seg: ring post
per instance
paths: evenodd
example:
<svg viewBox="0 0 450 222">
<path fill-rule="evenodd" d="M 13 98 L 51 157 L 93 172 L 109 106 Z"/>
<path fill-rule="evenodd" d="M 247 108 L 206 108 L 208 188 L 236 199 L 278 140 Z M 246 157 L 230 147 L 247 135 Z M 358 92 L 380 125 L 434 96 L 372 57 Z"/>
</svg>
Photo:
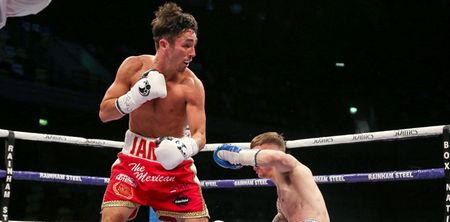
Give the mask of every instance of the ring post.
<svg viewBox="0 0 450 222">
<path fill-rule="evenodd" d="M 150 211 L 149 216 L 149 222 L 160 222 L 153 208 L 151 207 L 149 207 L 149 213 Z"/>
<path fill-rule="evenodd" d="M 2 188 L 3 197 L 2 202 L 2 221 L 7 222 L 5 221 L 9 221 L 8 214 L 8 210 L 11 191 L 11 185 L 13 174 L 13 160 L 14 148 L 15 136 L 13 131 L 9 131 L 8 137 L 5 141 L 5 162 L 6 172 L 5 181 Z"/>
<path fill-rule="evenodd" d="M 445 195 L 446 193 L 445 202 L 445 217 L 444 222 L 449 222 L 450 220 L 450 151 L 449 147 L 450 135 L 450 126 L 448 125 L 443 127 L 443 150 L 444 166 L 445 182 L 446 190 Z"/>
</svg>

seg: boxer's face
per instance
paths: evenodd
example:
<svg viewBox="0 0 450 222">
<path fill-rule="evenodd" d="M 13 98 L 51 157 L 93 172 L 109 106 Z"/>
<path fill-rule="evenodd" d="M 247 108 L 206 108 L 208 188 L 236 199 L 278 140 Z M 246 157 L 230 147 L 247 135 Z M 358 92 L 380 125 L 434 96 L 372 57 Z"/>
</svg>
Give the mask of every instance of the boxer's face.
<svg viewBox="0 0 450 222">
<path fill-rule="evenodd" d="M 196 55 L 195 48 L 198 40 L 195 32 L 189 29 L 182 33 L 176 38 L 174 43 L 170 45 L 169 49 L 169 54 L 172 64 L 176 67 L 178 72 L 183 72 L 189 65 L 192 60 Z"/>
</svg>

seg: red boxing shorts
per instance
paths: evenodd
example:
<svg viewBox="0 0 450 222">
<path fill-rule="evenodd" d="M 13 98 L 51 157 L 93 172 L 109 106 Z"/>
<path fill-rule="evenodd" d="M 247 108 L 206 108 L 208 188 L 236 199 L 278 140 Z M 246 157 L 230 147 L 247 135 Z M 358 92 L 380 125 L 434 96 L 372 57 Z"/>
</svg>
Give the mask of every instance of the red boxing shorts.
<svg viewBox="0 0 450 222">
<path fill-rule="evenodd" d="M 136 210 L 129 219 L 136 216 L 137 210 L 140 205 L 151 206 L 154 210 L 160 219 L 169 220 L 172 218 L 193 218 L 210 217 L 201 191 L 200 182 L 196 175 L 196 168 L 192 158 L 185 160 L 174 169 L 169 171 L 164 169 L 157 160 L 154 154 L 154 150 L 156 146 L 154 139 L 142 137 L 127 130 L 125 137 L 125 144 L 116 161 L 112 166 L 112 171 L 109 183 L 105 193 L 102 205 L 102 209 L 108 207 L 136 207 Z"/>
</svg>

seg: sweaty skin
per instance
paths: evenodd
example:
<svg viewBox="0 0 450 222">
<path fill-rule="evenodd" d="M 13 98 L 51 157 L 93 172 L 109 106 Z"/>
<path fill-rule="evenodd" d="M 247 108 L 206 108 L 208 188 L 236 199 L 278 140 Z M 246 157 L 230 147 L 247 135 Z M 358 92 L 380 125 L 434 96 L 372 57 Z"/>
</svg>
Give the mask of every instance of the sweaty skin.
<svg viewBox="0 0 450 222">
<path fill-rule="evenodd" d="M 253 149 L 261 149 L 256 158 L 257 167 L 253 167 L 259 178 L 270 178 L 276 185 L 278 197 L 277 204 L 278 214 L 275 216 L 273 221 L 278 221 L 299 222 L 309 219 L 313 219 L 320 222 L 328 222 L 330 221 L 325 202 L 323 197 L 317 185 L 314 180 L 313 175 L 310 169 L 301 163 L 291 155 L 278 150 L 275 144 L 263 144 Z"/>
<path fill-rule="evenodd" d="M 196 36 L 194 32 L 190 31 L 185 31 L 176 41 L 180 41 L 180 46 L 167 56 L 177 61 L 178 66 L 175 67 L 167 66 L 170 62 L 158 62 L 158 54 L 155 56 L 150 55 L 132 56 L 126 59 L 122 64 L 119 69 L 114 82 L 107 91 L 102 102 L 99 116 L 102 121 L 106 122 L 121 118 L 123 115 L 119 112 L 114 105 L 116 98 L 126 93 L 141 77 L 144 72 L 150 69 L 155 69 L 164 75 L 166 80 L 167 96 L 163 99 L 159 98 L 145 102 L 138 108 L 129 114 L 129 127 L 131 131 L 146 137 L 155 138 L 164 135 L 168 135 L 176 137 L 183 137 L 185 126 L 189 125 L 192 136 L 201 148 L 205 145 L 205 124 L 203 124 L 206 120 L 204 109 L 204 90 L 203 85 L 193 72 L 187 68 L 190 61 L 192 61 L 193 56 L 188 53 L 184 54 L 182 52 L 186 50 L 187 45 L 195 46 L 196 40 Z"/>
<path fill-rule="evenodd" d="M 156 138 L 166 136 L 176 137 L 180 138 L 184 136 L 186 126 L 189 126 L 191 135 L 200 149 L 203 148 L 206 142 L 205 130 L 206 126 L 206 118 L 204 106 L 205 100 L 205 94 L 203 84 L 188 67 L 190 63 L 195 55 L 195 47 L 197 43 L 197 37 L 195 32 L 190 29 L 186 29 L 171 42 L 164 38 L 159 40 L 159 47 L 155 56 L 149 55 L 130 56 L 121 64 L 117 72 L 115 80 L 106 92 L 100 106 L 99 116 L 102 122 L 107 122 L 119 119 L 125 116 L 116 108 L 116 100 L 121 96 L 127 93 L 134 84 L 141 78 L 144 73 L 150 69 L 155 69 L 163 75 L 166 83 L 167 95 L 165 98 L 156 98 L 146 102 L 128 114 L 129 120 L 129 129 L 133 132 L 142 136 L 150 138 Z M 107 207 L 102 209 L 102 221 L 125 221 L 133 213 L 136 208 L 123 206 Z M 179 221 L 190 222 L 204 222 L 209 220 L 206 216 L 201 218 L 178 218 Z"/>
</svg>

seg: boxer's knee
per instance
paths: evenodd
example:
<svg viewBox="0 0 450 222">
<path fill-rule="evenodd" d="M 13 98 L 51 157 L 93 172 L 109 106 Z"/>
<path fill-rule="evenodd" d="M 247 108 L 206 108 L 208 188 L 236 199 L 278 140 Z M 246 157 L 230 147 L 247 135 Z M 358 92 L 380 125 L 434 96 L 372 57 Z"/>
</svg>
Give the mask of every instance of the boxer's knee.
<svg viewBox="0 0 450 222">
<path fill-rule="evenodd" d="M 137 209 L 138 208 L 120 207 L 105 207 L 107 208 L 103 208 L 101 214 L 102 214 L 102 218 L 101 221 L 104 222 L 123 222 L 128 220 Z"/>
</svg>

